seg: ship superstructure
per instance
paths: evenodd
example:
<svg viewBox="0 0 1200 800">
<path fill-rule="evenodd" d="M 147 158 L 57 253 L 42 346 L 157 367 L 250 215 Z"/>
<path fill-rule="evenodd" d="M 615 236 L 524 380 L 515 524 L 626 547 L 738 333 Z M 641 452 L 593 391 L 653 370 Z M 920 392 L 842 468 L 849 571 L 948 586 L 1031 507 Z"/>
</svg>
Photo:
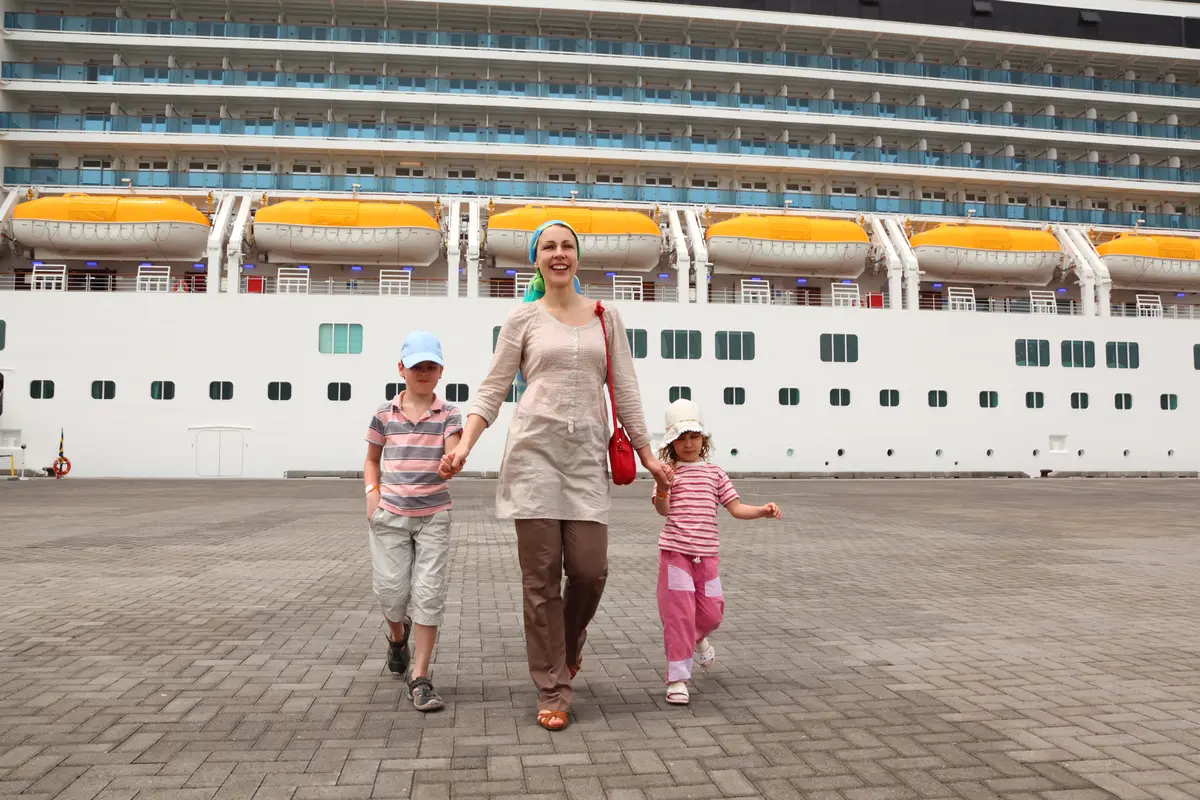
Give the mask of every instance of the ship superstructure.
<svg viewBox="0 0 1200 800">
<path fill-rule="evenodd" d="M 547 218 L 566 218 L 581 233 L 585 293 L 622 307 L 652 423 L 677 396 L 701 401 L 719 433 L 718 461 L 735 472 L 855 474 L 1190 473 L 1200 468 L 1200 446 L 1186 421 L 1200 390 L 1200 11 L 1196 4 L 1133 0 L 1082 5 L 964 0 L 925 20 L 884 0 L 795 0 L 772 12 L 664 3 L 472 2 L 288 3 L 5 4 L 0 80 L 0 146 L 5 192 L 0 214 L 8 248 L 0 265 L 0 454 L 25 444 L 29 467 L 49 462 L 65 429 L 79 475 L 264 476 L 355 471 L 366 412 L 398 391 L 395 347 L 408 328 L 437 330 L 447 345 L 446 397 L 465 406 L 487 366 L 497 328 L 532 276 L 524 258 L 529 233 Z M 496 469 L 503 437 L 487 437 L 473 468 Z"/>
</svg>

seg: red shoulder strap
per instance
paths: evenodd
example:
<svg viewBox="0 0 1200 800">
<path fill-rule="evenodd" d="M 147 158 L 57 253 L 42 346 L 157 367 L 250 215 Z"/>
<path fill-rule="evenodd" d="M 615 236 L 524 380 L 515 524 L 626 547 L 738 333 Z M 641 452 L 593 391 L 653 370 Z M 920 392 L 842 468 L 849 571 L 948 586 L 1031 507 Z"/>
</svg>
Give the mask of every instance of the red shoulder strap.
<svg viewBox="0 0 1200 800">
<path fill-rule="evenodd" d="M 604 315 L 604 309 L 601 302 L 597 300 L 595 308 L 595 313 L 600 319 L 605 346 L 606 364 L 606 382 L 610 399 L 610 407 L 612 412 L 613 422 L 613 430 L 617 430 L 618 424 L 615 403 L 615 398 L 611 381 L 611 358 L 606 325 Z"/>
</svg>

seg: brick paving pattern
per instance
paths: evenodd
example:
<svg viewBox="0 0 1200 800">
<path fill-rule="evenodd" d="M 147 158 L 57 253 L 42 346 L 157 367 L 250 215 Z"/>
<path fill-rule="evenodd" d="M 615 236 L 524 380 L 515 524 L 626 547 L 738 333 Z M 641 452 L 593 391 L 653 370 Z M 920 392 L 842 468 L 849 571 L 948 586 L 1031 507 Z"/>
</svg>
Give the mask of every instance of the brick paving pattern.
<svg viewBox="0 0 1200 800">
<path fill-rule="evenodd" d="M 554 735 L 535 726 L 533 692 L 524 664 L 518 573 L 512 528 L 491 515 L 492 483 L 459 481 L 449 610 L 433 673 L 449 705 L 441 714 L 421 716 L 384 666 L 381 619 L 371 594 L 361 490 L 354 481 L 198 482 L 67 481 L 0 483 L 0 796 L 122 799 L 567 797 L 624 800 L 727 797 L 810 798 L 814 800 L 1200 798 L 1200 550 L 1193 481 L 738 482 L 746 499 L 782 503 L 784 523 L 722 521 L 727 620 L 715 636 L 718 664 L 695 682 L 690 708 L 669 707 L 663 699 L 663 656 L 654 599 L 657 525 L 644 484 L 619 490 L 614 509 L 610 581 L 588 643 L 569 730 Z"/>
</svg>

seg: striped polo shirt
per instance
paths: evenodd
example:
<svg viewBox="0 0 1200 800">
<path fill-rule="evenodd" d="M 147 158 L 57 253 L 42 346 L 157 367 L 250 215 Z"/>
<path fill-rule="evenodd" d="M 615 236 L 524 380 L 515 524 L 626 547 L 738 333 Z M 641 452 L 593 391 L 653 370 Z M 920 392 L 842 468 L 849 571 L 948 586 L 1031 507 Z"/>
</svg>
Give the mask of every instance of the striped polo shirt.
<svg viewBox="0 0 1200 800">
<path fill-rule="evenodd" d="M 674 465 L 674 478 L 670 491 L 668 514 L 659 539 L 659 548 L 695 557 L 712 557 L 720 554 L 717 521 L 718 506 L 723 506 L 739 498 L 727 474 L 717 465 L 701 461 L 690 463 L 679 462 Z"/>
<path fill-rule="evenodd" d="M 400 516 L 429 516 L 452 507 L 447 481 L 437 474 L 439 463 L 445 452 L 445 438 L 464 430 L 460 410 L 436 397 L 428 410 L 418 421 L 410 420 L 402 410 L 402 393 L 379 407 L 370 422 L 366 437 L 366 442 L 382 447 L 380 493 L 380 507 Z"/>
</svg>

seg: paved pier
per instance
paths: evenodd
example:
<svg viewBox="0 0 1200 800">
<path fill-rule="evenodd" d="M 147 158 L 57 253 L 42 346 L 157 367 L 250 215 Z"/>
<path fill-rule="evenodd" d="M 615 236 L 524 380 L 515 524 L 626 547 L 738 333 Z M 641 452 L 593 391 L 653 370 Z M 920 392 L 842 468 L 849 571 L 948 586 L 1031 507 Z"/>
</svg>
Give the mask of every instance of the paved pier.
<svg viewBox="0 0 1200 800">
<path fill-rule="evenodd" d="M 1200 530 L 1197 481 L 743 481 L 743 497 L 782 504 L 784 522 L 722 520 L 726 621 L 714 637 L 718 663 L 695 682 L 691 707 L 670 707 L 663 699 L 663 657 L 655 601 L 657 520 L 648 503 L 649 483 L 619 490 L 614 505 L 608 588 L 586 650 L 570 729 L 553 735 L 535 726 L 535 699 L 524 661 L 518 568 L 511 525 L 493 518 L 491 482 L 458 481 L 448 617 L 435 659 L 434 676 L 449 705 L 439 714 L 422 717 L 384 666 L 381 618 L 371 594 L 361 485 L 354 481 L 220 482 L 66 480 L 0 483 L 0 796 L 88 798 L 440 798 L 482 796 L 609 798 L 807 797 L 814 800 L 1200 798 Z"/>
</svg>

